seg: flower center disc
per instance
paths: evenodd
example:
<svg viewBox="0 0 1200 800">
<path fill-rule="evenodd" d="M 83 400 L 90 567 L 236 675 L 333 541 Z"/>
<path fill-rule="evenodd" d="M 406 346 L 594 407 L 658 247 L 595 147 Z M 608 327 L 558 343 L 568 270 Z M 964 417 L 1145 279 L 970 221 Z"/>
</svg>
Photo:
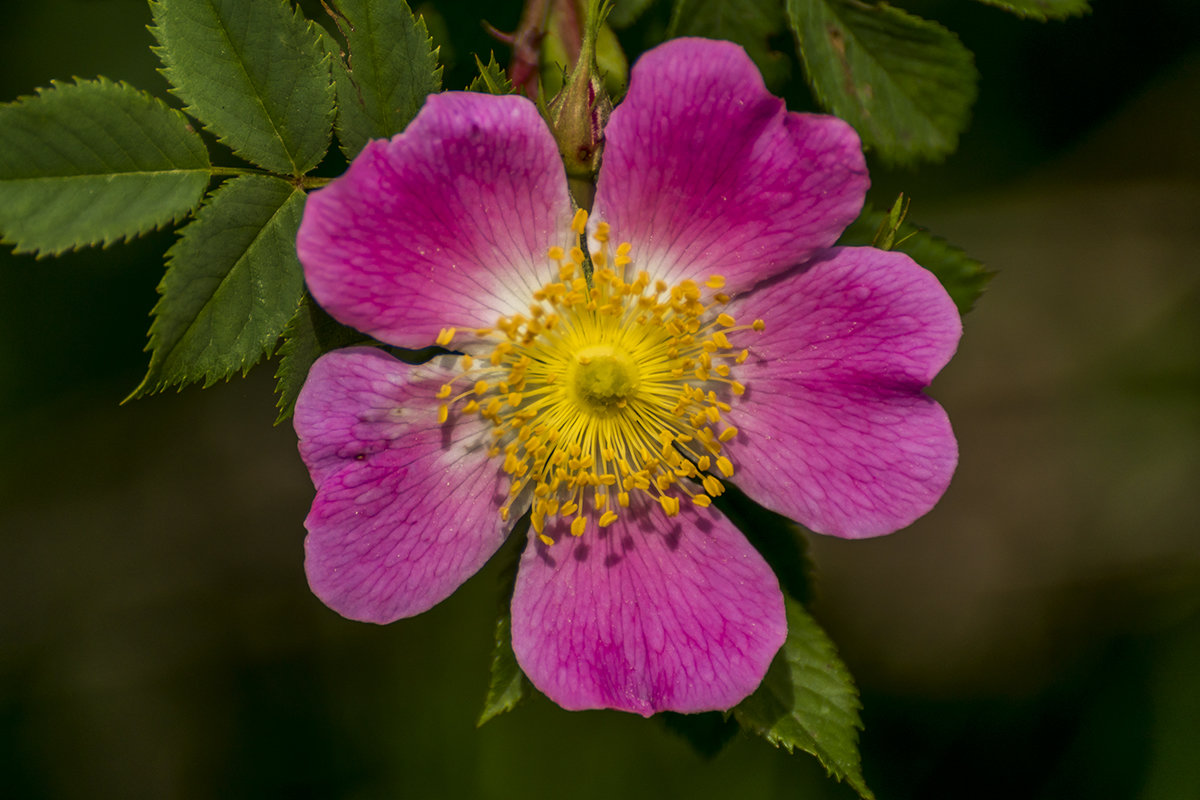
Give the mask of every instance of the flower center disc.
<svg viewBox="0 0 1200 800">
<path fill-rule="evenodd" d="M 625 407 L 628 401 L 636 394 L 638 383 L 638 367 L 630 355 L 609 345 L 593 345 L 578 352 L 569 379 L 575 400 L 585 409 L 595 415 L 607 415 Z"/>
<path fill-rule="evenodd" d="M 509 499 L 498 511 L 507 520 L 513 498 L 529 495 L 531 527 L 546 546 L 555 540 L 544 532 L 551 518 L 569 519 L 570 534 L 582 536 L 591 518 L 601 529 L 614 523 L 639 493 L 654 500 L 668 517 L 679 513 L 682 499 L 704 508 L 725 490 L 717 474 L 729 479 L 735 470 L 723 448 L 739 434 L 721 415 L 732 409 L 727 400 L 744 392 L 744 386 L 731 377 L 732 369 L 745 361 L 750 351 L 736 348 L 728 336 L 763 329 L 762 320 L 740 325 L 719 308 L 729 302 L 722 276 L 712 275 L 702 285 L 688 278 L 673 287 L 634 267 L 629 242 L 610 249 L 607 224 L 600 222 L 593 233 L 599 245 L 591 255 L 594 271 L 586 278 L 582 248 L 551 247 L 547 253 L 558 275 L 533 293 L 528 313 L 499 318 L 495 329 L 477 329 L 474 336 L 498 339 L 490 355 L 477 366 L 472 355 L 461 355 L 463 372 L 473 376 L 473 385 L 456 389 L 453 380 L 439 388 L 438 422 L 447 422 L 451 405 L 461 403 L 462 413 L 476 413 L 493 424 L 489 456 L 502 459 L 502 470 L 510 476 Z M 580 209 L 571 227 L 576 238 L 584 234 L 587 214 Z M 457 331 L 446 327 L 437 338 L 437 345 L 449 346 Z"/>
</svg>

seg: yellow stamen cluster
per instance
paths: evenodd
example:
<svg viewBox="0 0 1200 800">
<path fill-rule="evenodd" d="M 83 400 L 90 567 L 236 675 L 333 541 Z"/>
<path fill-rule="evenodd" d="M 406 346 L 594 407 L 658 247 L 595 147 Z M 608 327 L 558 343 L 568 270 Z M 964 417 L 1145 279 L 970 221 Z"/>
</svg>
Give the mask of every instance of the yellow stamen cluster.
<svg viewBox="0 0 1200 800">
<path fill-rule="evenodd" d="M 463 371 L 476 379 L 465 391 L 446 383 L 439 391 L 439 421 L 446 422 L 451 404 L 461 403 L 462 413 L 477 413 L 493 424 L 490 456 L 503 459 L 503 470 L 511 476 L 510 497 L 499 512 L 507 520 L 512 501 L 528 489 L 532 494 L 531 526 L 547 545 L 553 542 L 544 532 L 547 522 L 556 515 L 568 520 L 572 535 L 583 536 L 590 516 L 603 528 L 615 522 L 637 492 L 652 498 L 667 516 L 678 515 L 683 498 L 703 508 L 725 489 L 713 472 L 731 478 L 735 469 L 722 447 L 738 435 L 737 429 L 723 422 L 728 395 L 741 395 L 745 388 L 731 377 L 732 367 L 745 361 L 749 350 L 735 348 L 729 335 L 746 330 L 763 330 L 762 320 L 744 326 L 716 308 L 728 302 L 722 276 L 713 275 L 702 285 L 688 279 L 672 287 L 634 269 L 628 242 L 610 251 L 607 226 L 601 222 L 592 233 L 599 246 L 591 257 L 591 281 L 586 280 L 582 247 L 551 247 L 548 254 L 558 276 L 534 293 L 528 313 L 499 319 L 494 329 L 476 330 L 475 335 L 499 339 L 486 361 L 461 356 Z M 571 225 L 578 237 L 585 230 L 587 215 L 581 209 Z M 448 347 L 457 331 L 448 327 L 436 341 Z"/>
</svg>

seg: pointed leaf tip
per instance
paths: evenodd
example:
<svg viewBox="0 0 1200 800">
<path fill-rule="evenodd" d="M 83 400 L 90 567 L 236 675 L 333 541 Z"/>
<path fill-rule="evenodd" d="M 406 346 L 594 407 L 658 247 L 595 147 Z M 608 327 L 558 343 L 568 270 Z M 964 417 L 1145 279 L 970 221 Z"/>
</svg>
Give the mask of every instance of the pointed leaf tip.
<svg viewBox="0 0 1200 800">
<path fill-rule="evenodd" d="M 152 353 L 146 377 L 128 399 L 199 381 L 206 387 L 239 371 L 244 374 L 273 349 L 300 302 L 304 283 L 294 244 L 304 203 L 304 193 L 281 179 L 249 175 L 228 181 L 212 194 L 193 222 L 182 229 L 179 238 L 167 253 L 168 268 L 158 288 L 161 296 L 154 309 L 148 348 Z"/>
<path fill-rule="evenodd" d="M 858 732 L 862 727 L 857 689 L 846 667 L 837 655 L 833 643 L 800 603 L 787 597 L 788 636 L 759 689 L 733 709 L 733 715 L 742 727 L 791 752 L 800 749 L 815 756 L 830 775 L 847 783 L 865 800 L 873 800 L 874 796 L 864 781 L 858 747 Z"/>
<path fill-rule="evenodd" d="M 37 93 L 0 106 L 0 235 L 5 243 L 16 244 L 16 251 L 49 256 L 80 247 L 109 244 L 139 235 L 181 219 L 198 205 L 211 175 L 207 149 L 181 113 L 127 84 L 101 79 L 57 82 Z"/>
</svg>

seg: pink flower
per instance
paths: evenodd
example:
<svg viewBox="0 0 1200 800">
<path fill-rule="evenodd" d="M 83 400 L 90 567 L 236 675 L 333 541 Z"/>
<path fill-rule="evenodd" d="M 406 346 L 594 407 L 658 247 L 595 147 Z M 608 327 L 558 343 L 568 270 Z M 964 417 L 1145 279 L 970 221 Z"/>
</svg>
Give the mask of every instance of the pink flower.
<svg viewBox="0 0 1200 800">
<path fill-rule="evenodd" d="M 646 52 L 633 71 L 629 94 L 611 116 L 593 214 L 573 210 L 554 140 L 530 101 L 455 92 L 432 96 L 404 134 L 368 145 L 343 177 L 309 197 L 297 244 L 311 293 L 332 316 L 391 345 L 416 349 L 438 342 L 460 353 L 414 367 L 371 347 L 328 353 L 315 364 L 295 408 L 295 428 L 317 492 L 307 523 L 306 568 L 312 590 L 330 607 L 349 618 L 384 623 L 423 612 L 444 599 L 484 564 L 527 510 L 533 521 L 512 598 L 513 648 L 532 683 L 565 709 L 614 707 L 643 714 L 729 709 L 756 688 L 786 635 L 782 592 L 769 566 L 711 502 L 729 479 L 756 501 L 819 532 L 853 539 L 889 533 L 925 514 L 946 490 L 957 460 L 957 447 L 945 412 L 922 391 L 955 351 L 962 328 L 954 305 L 935 278 L 900 252 L 830 247 L 861 209 L 868 180 L 859 142 L 851 127 L 834 117 L 786 112 L 740 47 L 685 38 Z M 579 234 L 585 231 L 594 275 L 585 282 Z"/>
</svg>

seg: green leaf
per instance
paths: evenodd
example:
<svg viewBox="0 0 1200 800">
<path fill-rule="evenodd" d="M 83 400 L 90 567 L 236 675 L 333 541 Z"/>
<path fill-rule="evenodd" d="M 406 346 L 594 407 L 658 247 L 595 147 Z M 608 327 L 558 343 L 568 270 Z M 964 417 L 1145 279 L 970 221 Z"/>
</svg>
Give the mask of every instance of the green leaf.
<svg viewBox="0 0 1200 800">
<path fill-rule="evenodd" d="M 994 274 L 980 262 L 967 256 L 965 252 L 923 229 L 901 220 L 891 233 L 895 241 L 894 249 L 905 253 L 922 266 L 934 273 L 950 295 L 962 316 L 970 311 Z M 845 246 L 879 246 L 886 243 L 875 241 L 881 227 L 887 228 L 888 213 L 868 207 L 844 232 L 837 244 Z"/>
<path fill-rule="evenodd" d="M 1042 21 L 1053 19 L 1059 20 L 1074 16 L 1084 15 L 1091 12 L 1089 0 L 979 0 L 977 1 L 1004 9 L 1025 18 L 1030 18 Z"/>
<path fill-rule="evenodd" d="M 185 111 L 197 118 L 238 156 L 275 173 L 300 176 L 319 164 L 328 148 L 334 113 L 334 93 L 327 56 L 320 43 L 318 29 L 286 0 L 150 0 L 154 24 L 150 29 L 161 46 L 154 48 L 164 63 L 163 73 L 174 86 L 172 91 L 186 103 Z"/>
<path fill-rule="evenodd" d="M 336 0 L 336 21 L 347 43 L 348 55 L 345 61 L 339 55 L 333 63 L 338 109 L 336 128 L 340 146 L 347 158 L 352 159 L 371 138 L 388 138 L 402 131 L 421 108 L 427 95 L 440 91 L 442 70 L 438 63 L 438 54 L 422 18 L 414 15 L 404 0 Z"/>
<path fill-rule="evenodd" d="M 786 0 L 786 7 L 810 84 L 819 102 L 855 127 L 866 145 L 875 148 L 885 161 L 907 165 L 919 159 L 940 159 L 957 148 L 958 136 L 968 125 L 970 110 L 977 93 L 977 76 L 972 55 L 953 33 L 938 24 L 912 15 L 884 3 L 869 5 L 853 0 Z"/>
<path fill-rule="evenodd" d="M 533 687 L 517 663 L 511 641 L 511 614 L 506 611 L 499 616 L 496 626 L 494 647 L 489 685 L 483 708 L 477 722 L 477 727 L 480 727 L 495 717 L 516 707 L 524 698 L 532 693 Z"/>
<path fill-rule="evenodd" d="M 206 148 L 183 116 L 160 101 L 128 85 L 103 79 L 58 84 L 0 107 L 0 236 L 20 253 L 55 254 L 78 247 L 100 244 L 105 245 L 141 234 L 182 218 L 198 205 L 211 175 Z"/>
<path fill-rule="evenodd" d="M 862 727 L 859 715 L 860 704 L 856 687 L 847 669 L 838 657 L 833 643 L 800 603 L 786 597 L 788 632 L 786 641 L 770 667 L 762 684 L 753 694 L 733 709 L 733 715 L 743 728 L 766 738 L 769 742 L 790 752 L 799 749 L 816 756 L 830 775 L 849 784 L 865 800 L 872 800 L 873 795 L 863 779 L 858 744 L 858 732 Z"/>
<path fill-rule="evenodd" d="M 320 356 L 335 349 L 360 344 L 372 344 L 373 340 L 356 330 L 342 325 L 325 312 L 306 292 L 302 301 L 283 334 L 284 341 L 279 350 L 280 360 L 275 376 L 277 380 L 277 407 L 279 411 L 275 424 L 283 422 L 292 415 L 296 399 L 312 365 Z"/>
<path fill-rule="evenodd" d="M 784 30 L 784 20 L 779 0 L 745 0 L 735 3 L 728 0 L 675 0 L 667 37 L 694 36 L 730 40 L 742 45 L 763 74 L 764 80 L 769 87 L 778 88 L 790 78 L 791 63 L 787 55 L 773 49 L 768 40 Z"/>
<path fill-rule="evenodd" d="M 504 69 L 496 60 L 493 51 L 490 55 L 487 65 L 483 63 L 478 56 L 474 56 L 480 74 L 474 78 L 468 87 L 468 91 L 499 95 L 512 94 L 515 90 Z"/>
<path fill-rule="evenodd" d="M 525 513 L 518 521 L 501 551 L 502 562 L 500 599 L 501 609 L 497 619 L 489 685 L 483 708 L 477 722 L 478 728 L 495 717 L 513 709 L 523 700 L 534 693 L 534 688 L 519 666 L 512 647 L 510 606 L 520 558 L 528 539 L 529 525 L 529 514 Z"/>
<path fill-rule="evenodd" d="M 302 271 L 295 252 L 295 240 L 304 204 L 304 193 L 281 179 L 249 175 L 229 181 L 215 191 L 167 254 L 168 269 L 158 288 L 160 299 L 154 308 L 148 348 L 152 353 L 147 375 L 130 397 L 138 397 L 173 386 L 202 381 L 205 387 L 240 370 L 243 374 L 272 350 L 298 307 L 303 291 Z"/>
</svg>

